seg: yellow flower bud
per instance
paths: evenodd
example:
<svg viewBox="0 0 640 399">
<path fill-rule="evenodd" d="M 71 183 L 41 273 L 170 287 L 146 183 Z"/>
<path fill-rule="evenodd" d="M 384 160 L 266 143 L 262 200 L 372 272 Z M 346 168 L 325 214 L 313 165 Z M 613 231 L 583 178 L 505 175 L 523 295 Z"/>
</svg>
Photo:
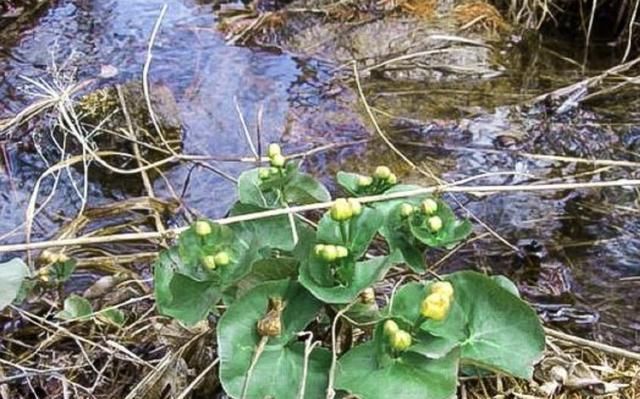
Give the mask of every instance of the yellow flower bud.
<svg viewBox="0 0 640 399">
<path fill-rule="evenodd" d="M 427 224 L 431 231 L 435 233 L 436 233 L 442 229 L 443 225 L 442 219 L 438 216 L 432 216 L 427 220 Z"/>
<path fill-rule="evenodd" d="M 330 215 L 333 220 L 338 221 L 342 221 L 347 220 L 351 218 L 353 214 L 352 208 L 348 201 L 343 198 L 338 198 L 334 203 L 330 211 Z"/>
<path fill-rule="evenodd" d="M 269 170 L 270 175 L 274 175 L 278 174 L 279 171 L 278 168 L 274 167 L 270 167 Z"/>
<path fill-rule="evenodd" d="M 399 327 L 396 322 L 390 319 L 384 323 L 383 329 L 384 335 L 390 337 L 392 336 L 400 330 Z"/>
<path fill-rule="evenodd" d="M 391 173 L 387 179 L 386 179 L 388 184 L 394 185 L 397 184 L 397 176 L 395 174 Z"/>
<path fill-rule="evenodd" d="M 412 342 L 412 338 L 409 333 L 403 330 L 399 330 L 390 337 L 390 343 L 392 348 L 397 351 L 400 352 L 407 350 L 411 346 Z"/>
<path fill-rule="evenodd" d="M 285 162 L 285 158 L 281 154 L 277 154 L 270 158 L 270 162 L 271 166 L 279 168 L 284 166 Z"/>
<path fill-rule="evenodd" d="M 407 203 L 405 203 L 401 205 L 400 209 L 400 213 L 402 217 L 408 217 L 413 214 L 414 210 L 414 208 L 411 204 Z"/>
<path fill-rule="evenodd" d="M 231 259 L 229 255 L 226 251 L 221 251 L 223 252 L 218 252 L 214 257 L 214 261 L 216 265 L 221 266 L 226 266 L 230 263 Z"/>
<path fill-rule="evenodd" d="M 195 222 L 195 230 L 197 235 L 201 236 L 205 236 L 211 233 L 212 231 L 210 224 L 206 221 L 200 220 Z"/>
<path fill-rule="evenodd" d="M 260 179 L 265 180 L 269 178 L 270 176 L 270 170 L 265 168 L 260 168 L 258 174 Z"/>
<path fill-rule="evenodd" d="M 439 293 L 443 295 L 449 299 L 453 298 L 454 293 L 454 289 L 452 284 L 450 282 L 446 281 L 440 281 L 433 283 L 430 287 L 431 293 Z"/>
<path fill-rule="evenodd" d="M 203 265 L 204 265 L 206 269 L 213 270 L 215 269 L 217 265 L 216 264 L 215 257 L 211 255 L 210 255 L 202 258 Z"/>
<path fill-rule="evenodd" d="M 268 145 L 267 155 L 269 158 L 273 158 L 277 155 L 281 155 L 281 148 L 279 144 L 275 143 L 272 143 Z"/>
<path fill-rule="evenodd" d="M 349 253 L 347 248 L 343 246 L 336 246 L 335 249 L 336 247 L 337 258 L 340 259 L 347 257 Z"/>
<path fill-rule="evenodd" d="M 449 298 L 442 293 L 434 292 L 426 297 L 421 304 L 420 312 L 423 317 L 431 319 L 438 321 L 444 320 L 448 314 L 451 302 Z"/>
<path fill-rule="evenodd" d="M 373 182 L 373 179 L 369 176 L 359 176 L 358 179 L 358 186 L 362 187 L 366 187 L 370 186 Z"/>
<path fill-rule="evenodd" d="M 338 256 L 338 252 L 336 246 L 330 245 L 325 245 L 323 249 L 322 250 L 322 257 L 325 261 L 330 262 L 332 262 L 336 260 Z"/>
<path fill-rule="evenodd" d="M 391 173 L 390 169 L 386 166 L 378 166 L 374 172 L 374 176 L 382 180 L 387 180 L 391 174 Z"/>
<path fill-rule="evenodd" d="M 433 215 L 438 209 L 438 205 L 436 201 L 432 199 L 428 198 L 423 201 L 421 205 L 423 213 L 427 215 Z"/>
<path fill-rule="evenodd" d="M 321 244 L 316 244 L 314 248 L 314 252 L 316 256 L 321 256 L 323 251 L 325 247 L 325 245 Z"/>
<path fill-rule="evenodd" d="M 351 208 L 351 211 L 353 216 L 357 216 L 361 214 L 362 212 L 362 207 L 361 203 L 356 199 L 354 198 L 350 198 L 347 200 Z"/>
</svg>

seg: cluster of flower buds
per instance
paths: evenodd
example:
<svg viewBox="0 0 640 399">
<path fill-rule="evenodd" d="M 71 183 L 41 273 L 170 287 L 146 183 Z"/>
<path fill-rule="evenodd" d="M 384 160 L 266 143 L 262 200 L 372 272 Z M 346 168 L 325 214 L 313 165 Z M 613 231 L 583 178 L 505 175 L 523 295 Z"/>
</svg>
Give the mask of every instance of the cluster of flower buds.
<svg viewBox="0 0 640 399">
<path fill-rule="evenodd" d="M 454 295 L 454 290 L 452 284 L 446 281 L 440 281 L 432 284 L 430 288 L 430 294 L 425 298 L 421 304 L 420 311 L 421 315 L 426 318 L 438 321 L 444 320 L 448 315 Z"/>
<path fill-rule="evenodd" d="M 279 144 L 275 143 L 272 143 L 268 145 L 267 154 L 271 167 L 267 168 L 260 168 L 258 172 L 259 177 L 261 180 L 265 180 L 273 175 L 277 175 L 284 166 L 286 162 L 284 157 L 281 152 L 281 148 Z"/>
<path fill-rule="evenodd" d="M 369 187 L 373 185 L 377 185 L 385 187 L 396 185 L 398 180 L 396 175 L 386 166 L 379 166 L 375 169 L 373 177 L 369 176 L 359 176 L 357 184 L 361 188 L 365 188 Z"/>
<path fill-rule="evenodd" d="M 41 254 L 41 258 L 47 263 L 55 264 L 56 263 L 64 263 L 68 261 L 69 257 L 65 254 L 61 252 L 57 253 L 52 252 L 48 250 L 44 250 Z"/>
<path fill-rule="evenodd" d="M 338 245 L 333 245 L 317 244 L 314 248 L 315 254 L 320 257 L 324 260 L 328 262 L 333 262 L 333 261 L 345 258 L 349 255 L 348 249 L 346 247 Z"/>
<path fill-rule="evenodd" d="M 437 202 L 433 199 L 429 198 L 423 201 L 420 205 L 419 210 L 410 203 L 403 203 L 400 207 L 400 213 L 403 218 L 407 218 L 417 212 L 421 212 L 426 218 L 426 223 L 430 231 L 437 234 L 443 227 L 443 221 L 441 217 L 435 214 L 438 210 L 439 206 Z"/>
<path fill-rule="evenodd" d="M 330 215 L 333 220 L 338 221 L 345 221 L 351 219 L 352 217 L 360 215 L 362 212 L 362 205 L 357 199 L 353 198 L 346 199 L 344 198 L 338 198 L 334 203 L 330 210 Z"/>
<path fill-rule="evenodd" d="M 209 255 L 202 257 L 202 261 L 205 268 L 211 270 L 215 270 L 219 266 L 223 267 L 229 265 L 231 261 L 230 255 L 225 251 L 221 251 L 213 255 Z"/>
<path fill-rule="evenodd" d="M 396 322 L 392 320 L 388 320 L 384 323 L 383 330 L 384 334 L 387 338 L 392 349 L 397 352 L 402 352 L 406 350 L 411 346 L 412 342 L 412 338 L 410 334 L 406 331 L 400 329 Z"/>
</svg>

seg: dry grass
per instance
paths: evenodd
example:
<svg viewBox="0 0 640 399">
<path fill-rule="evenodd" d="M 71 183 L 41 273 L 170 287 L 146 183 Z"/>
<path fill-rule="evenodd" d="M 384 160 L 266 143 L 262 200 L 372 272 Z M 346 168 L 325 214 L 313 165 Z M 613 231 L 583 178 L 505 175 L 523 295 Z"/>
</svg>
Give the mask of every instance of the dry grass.
<svg viewBox="0 0 640 399">
<path fill-rule="evenodd" d="M 456 6 L 453 11 L 453 15 L 459 25 L 461 30 L 478 30 L 487 32 L 498 33 L 509 31 L 509 25 L 498 10 L 492 5 L 480 0 L 481 1 L 472 1 Z"/>
</svg>

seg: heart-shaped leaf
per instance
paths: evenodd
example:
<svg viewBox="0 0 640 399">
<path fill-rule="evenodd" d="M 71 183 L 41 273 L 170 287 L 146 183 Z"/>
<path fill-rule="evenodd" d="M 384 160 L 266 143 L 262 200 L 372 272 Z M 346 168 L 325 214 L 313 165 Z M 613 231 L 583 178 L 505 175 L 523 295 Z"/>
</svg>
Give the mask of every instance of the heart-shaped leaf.
<svg viewBox="0 0 640 399">
<path fill-rule="evenodd" d="M 284 193 L 285 201 L 289 204 L 303 205 L 318 202 L 326 202 L 332 200 L 329 192 L 323 184 L 313 177 L 304 173 L 295 173 L 285 186 Z"/>
<path fill-rule="evenodd" d="M 89 319 L 93 312 L 93 310 L 90 302 L 86 299 L 77 295 L 73 294 L 66 298 L 64 302 L 64 306 L 63 310 L 57 313 L 56 317 L 66 320 L 70 320 L 74 319 L 85 320 Z"/>
<path fill-rule="evenodd" d="M 348 283 L 343 285 L 338 283 L 336 279 L 331 275 L 328 264 L 318 257 L 312 254 L 307 261 L 301 264 L 299 280 L 315 297 L 327 303 L 338 304 L 349 303 L 353 301 L 361 291 L 370 286 L 383 277 L 392 265 L 392 263 L 388 257 L 378 257 L 365 261 L 354 263 L 352 278 Z"/>
<path fill-rule="evenodd" d="M 221 297 L 221 286 L 220 281 L 197 281 L 176 271 L 183 268 L 177 249 L 172 248 L 161 253 L 154 265 L 154 293 L 159 313 L 173 317 L 188 325 L 192 325 L 205 318 Z"/>
<path fill-rule="evenodd" d="M 339 366 L 337 372 L 336 387 L 364 399 L 392 398 L 401 397 L 405 399 L 446 399 L 455 397 L 457 383 L 458 363 L 458 351 L 452 351 L 446 356 L 439 359 L 429 359 L 414 352 L 406 352 L 382 367 L 379 363 L 375 343 L 369 342 L 351 349 L 339 361 Z"/>
<path fill-rule="evenodd" d="M 445 278 L 454 286 L 454 297 L 449 313 L 443 321 L 427 320 L 420 315 L 420 304 L 430 291 L 430 284 L 410 283 L 398 290 L 385 314 L 404 323 L 415 331 L 416 327 L 428 334 L 421 336 L 422 345 L 410 348 L 424 354 L 436 352 L 447 346 L 460 346 L 462 361 L 489 370 L 502 372 L 523 378 L 531 378 L 534 364 L 541 358 L 544 347 L 544 333 L 536 313 L 523 301 L 492 278 L 476 272 L 465 271 L 451 274 Z"/>
<path fill-rule="evenodd" d="M 4 263 L 0 263 L 0 311 L 13 302 L 19 294 L 21 286 L 24 280 L 30 273 L 28 268 L 22 260 L 18 258 L 16 258 Z"/>
<path fill-rule="evenodd" d="M 351 259 L 357 260 L 365 253 L 378 230 L 382 226 L 383 220 L 383 215 L 378 210 L 367 207 L 363 207 L 362 212 L 357 216 L 353 217 L 344 223 L 342 228 L 341 223 L 332 219 L 329 212 L 325 213 L 319 223 L 317 233 L 317 243 L 328 244 L 342 245 L 348 248 Z M 344 237 L 345 233 L 349 237 Z"/>
<path fill-rule="evenodd" d="M 302 344 L 297 342 L 296 334 L 304 330 L 308 323 L 314 319 L 322 304 L 296 282 L 285 280 L 262 283 L 253 288 L 229 307 L 219 321 L 217 335 L 220 360 L 220 378 L 226 393 L 233 397 L 240 397 L 253 359 L 262 339 L 258 332 L 257 325 L 268 313 L 270 301 L 274 298 L 281 300 L 284 305 L 280 318 L 281 322 L 281 332 L 279 336 L 268 338 L 264 350 L 258 357 L 247 384 L 247 399 L 262 399 L 266 397 L 283 398 L 323 398 L 327 380 L 327 372 L 330 362 L 330 356 L 327 351 L 320 349 L 314 350 L 309 358 L 304 393 L 301 392 L 305 356 Z"/>
<path fill-rule="evenodd" d="M 535 311 L 523 301 L 492 279 L 477 272 L 466 271 L 453 274 L 447 279 L 455 286 L 456 298 L 465 314 L 468 321 L 467 328 L 467 337 L 461 346 L 463 360 L 470 362 L 479 367 L 502 372 L 521 378 L 530 379 L 533 373 L 533 367 L 542 357 L 545 344 L 544 330 Z"/>
</svg>

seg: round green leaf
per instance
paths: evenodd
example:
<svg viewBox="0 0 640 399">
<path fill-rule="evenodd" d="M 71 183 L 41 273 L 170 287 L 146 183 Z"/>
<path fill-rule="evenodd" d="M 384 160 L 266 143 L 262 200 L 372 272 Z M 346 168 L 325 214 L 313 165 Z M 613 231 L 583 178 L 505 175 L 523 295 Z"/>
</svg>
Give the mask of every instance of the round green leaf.
<svg viewBox="0 0 640 399">
<path fill-rule="evenodd" d="M 93 312 L 91 304 L 88 300 L 84 298 L 74 294 L 66 298 L 64 302 L 64 306 L 63 310 L 57 313 L 56 317 L 66 320 L 78 319 L 83 320 L 87 320 Z"/>
<path fill-rule="evenodd" d="M 340 223 L 332 219 L 329 212 L 324 214 L 318 225 L 317 236 L 317 242 L 325 244 L 332 244 L 343 245 L 349 249 L 350 255 L 354 260 L 359 259 L 367 250 L 370 244 L 383 222 L 383 215 L 378 210 L 364 206 L 361 215 L 351 218 L 348 222 L 348 231 L 349 235 L 348 240 L 344 240 L 341 231 Z"/>
<path fill-rule="evenodd" d="M 30 273 L 28 268 L 22 260 L 18 258 L 16 258 L 4 263 L 0 263 L 0 311 L 13 302 L 19 294 L 21 286 L 24 280 Z"/>
<path fill-rule="evenodd" d="M 322 304 L 312 296 L 297 282 L 282 280 L 263 283 L 253 288 L 229 307 L 219 321 L 217 337 L 220 360 L 220 378 L 226 393 L 233 397 L 240 397 L 252 359 L 261 339 L 257 331 L 257 323 L 266 315 L 270 298 L 280 297 L 285 305 L 281 315 L 282 331 L 279 337 L 269 338 L 264 350 L 257 362 L 248 385 L 249 389 L 247 398 L 262 399 L 266 397 L 283 398 L 297 398 L 302 380 L 304 355 L 301 344 L 296 343 L 296 334 L 302 331 L 314 319 Z M 304 398 L 321 398 L 326 387 L 326 371 L 330 362 L 330 357 L 326 351 L 315 349 L 310 357 Z"/>
<path fill-rule="evenodd" d="M 326 202 L 332 200 L 329 192 L 323 184 L 310 175 L 297 172 L 299 173 L 294 173 L 290 181 L 288 181 L 284 188 L 285 201 L 290 204 L 303 205 L 318 202 Z"/>
<path fill-rule="evenodd" d="M 192 325 L 205 318 L 221 297 L 220 281 L 198 281 L 177 272 L 181 263 L 180 257 L 176 249 L 172 248 L 161 253 L 154 265 L 154 294 L 159 313 L 173 317 L 188 325 Z"/>
<path fill-rule="evenodd" d="M 476 272 L 466 271 L 453 274 L 447 278 L 454 286 L 456 298 L 459 302 L 468 320 L 467 337 L 461 346 L 463 360 L 486 369 L 503 372 L 514 376 L 528 379 L 532 377 L 533 367 L 542 357 L 545 344 L 544 330 L 535 311 L 523 301 L 489 277 Z"/>
<path fill-rule="evenodd" d="M 348 303 L 352 302 L 362 290 L 370 286 L 384 276 L 392 264 L 389 257 L 377 257 L 366 261 L 354 263 L 353 278 L 348 285 L 339 285 L 336 281 L 328 272 L 328 266 L 321 260 L 315 256 L 311 255 L 309 260 L 303 263 L 300 268 L 299 282 L 303 285 L 317 298 L 327 303 L 337 304 Z"/>
<path fill-rule="evenodd" d="M 446 399 L 455 397 L 457 383 L 458 363 L 458 351 L 452 351 L 446 356 L 439 359 L 429 359 L 416 353 L 406 352 L 382 367 L 377 360 L 377 351 L 373 342 L 369 342 L 358 346 L 346 353 L 339 361 L 337 372 L 336 387 L 364 399 L 392 398 L 415 399 Z"/>
</svg>

